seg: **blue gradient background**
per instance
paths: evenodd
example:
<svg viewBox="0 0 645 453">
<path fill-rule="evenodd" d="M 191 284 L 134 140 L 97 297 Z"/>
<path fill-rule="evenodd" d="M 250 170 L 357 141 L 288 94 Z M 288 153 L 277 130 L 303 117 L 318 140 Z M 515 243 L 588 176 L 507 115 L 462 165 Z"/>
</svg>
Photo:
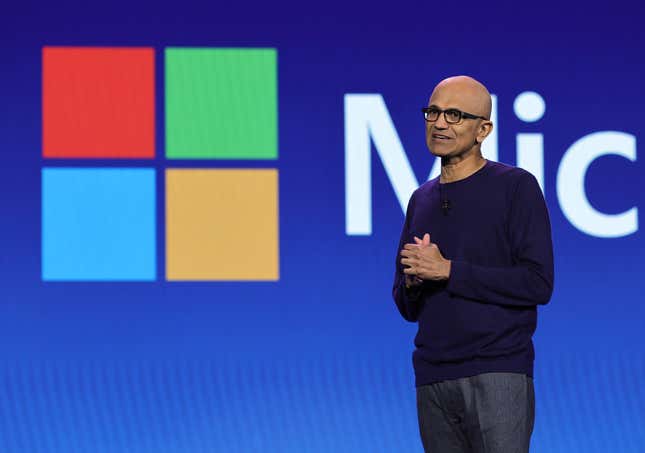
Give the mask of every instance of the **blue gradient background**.
<svg viewBox="0 0 645 453">
<path fill-rule="evenodd" d="M 564 151 L 577 139 L 596 130 L 617 130 L 636 135 L 637 153 L 642 153 L 645 61 L 642 6 L 615 1 L 600 9 L 590 3 L 524 6 L 516 4 L 448 3 L 399 4 L 328 2 L 313 5 L 184 3 L 43 3 L 6 6 L 0 22 L 3 67 L 0 86 L 0 206 L 2 214 L 0 268 L 0 452 L 421 452 L 417 431 L 411 356 L 415 325 L 402 321 L 390 297 L 396 247 L 403 215 L 378 158 L 373 158 L 374 233 L 366 238 L 345 236 L 343 95 L 347 93 L 382 93 L 418 181 L 427 176 L 433 159 L 425 148 L 420 112 L 434 84 L 448 75 L 467 73 L 483 81 L 498 98 L 499 160 L 515 165 L 515 135 L 522 132 L 544 133 L 545 190 L 553 227 L 556 285 L 551 303 L 539 309 L 535 346 L 536 423 L 532 441 L 532 452 L 641 452 L 645 447 L 645 349 L 641 335 L 645 318 L 643 266 L 645 247 L 643 231 L 618 239 L 597 239 L 579 232 L 563 217 L 555 192 L 555 174 Z M 163 187 L 163 48 L 167 46 L 230 47 L 274 47 L 278 49 L 279 103 L 279 160 L 265 164 L 255 161 L 181 162 L 173 166 L 278 167 L 280 174 L 280 281 L 276 283 L 70 283 L 41 281 L 41 169 L 46 166 L 96 166 L 98 162 L 53 160 L 41 158 L 41 50 L 43 45 L 154 46 L 157 52 L 157 191 Z M 645 205 L 643 162 L 607 156 L 592 163 L 586 179 L 587 194 L 596 208 L 610 214 Z M 546 99 L 546 114 L 538 123 L 526 124 L 515 117 L 512 107 L 516 95 L 529 89 Z M 124 162 L 101 159 L 100 166 L 122 166 Z M 149 161 L 127 161 L 127 167 L 150 166 Z M 157 214 L 164 216 L 163 198 L 158 191 Z M 165 275 L 163 259 L 157 260 L 157 275 Z M 158 222 L 157 238 L 164 238 L 163 222 Z M 166 255 L 160 240 L 157 257 Z"/>
</svg>

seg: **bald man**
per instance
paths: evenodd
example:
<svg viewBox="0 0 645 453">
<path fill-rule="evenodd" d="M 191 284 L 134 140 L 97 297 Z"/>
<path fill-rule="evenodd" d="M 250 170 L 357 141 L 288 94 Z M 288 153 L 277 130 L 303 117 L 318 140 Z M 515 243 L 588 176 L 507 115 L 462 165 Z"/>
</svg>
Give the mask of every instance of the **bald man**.
<svg viewBox="0 0 645 453">
<path fill-rule="evenodd" d="M 481 152 L 481 144 L 492 131 L 490 94 L 484 85 L 470 77 L 458 76 L 442 80 L 433 91 L 424 113 L 427 146 L 432 154 L 441 158 L 441 176 L 422 184 L 410 198 L 398 248 L 393 296 L 400 313 L 406 320 L 418 323 L 413 360 L 416 380 L 419 429 L 425 451 L 436 453 L 513 453 L 528 452 L 534 423 L 535 400 L 533 382 L 534 351 L 532 337 L 536 328 L 537 306 L 548 304 L 553 290 L 553 253 L 549 215 L 544 198 L 536 178 L 525 170 L 485 159 Z"/>
</svg>

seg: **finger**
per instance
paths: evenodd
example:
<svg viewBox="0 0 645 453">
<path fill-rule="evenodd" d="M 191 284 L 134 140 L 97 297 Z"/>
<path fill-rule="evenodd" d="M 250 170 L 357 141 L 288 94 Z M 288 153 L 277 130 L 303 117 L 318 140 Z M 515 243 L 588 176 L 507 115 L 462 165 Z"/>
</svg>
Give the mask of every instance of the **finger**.
<svg viewBox="0 0 645 453">
<path fill-rule="evenodd" d="M 423 244 L 423 241 L 417 237 L 415 235 L 414 237 L 415 243 L 418 245 Z"/>
<path fill-rule="evenodd" d="M 404 274 L 411 275 L 416 275 L 416 270 L 413 269 L 415 268 L 406 268 L 403 270 Z"/>
<path fill-rule="evenodd" d="M 408 243 L 404 245 L 404 249 L 409 250 L 418 250 L 419 246 L 416 244 L 415 244 Z"/>
<path fill-rule="evenodd" d="M 423 238 L 423 244 L 425 245 L 429 245 L 430 243 L 430 234 L 428 233 L 426 233 Z"/>
</svg>

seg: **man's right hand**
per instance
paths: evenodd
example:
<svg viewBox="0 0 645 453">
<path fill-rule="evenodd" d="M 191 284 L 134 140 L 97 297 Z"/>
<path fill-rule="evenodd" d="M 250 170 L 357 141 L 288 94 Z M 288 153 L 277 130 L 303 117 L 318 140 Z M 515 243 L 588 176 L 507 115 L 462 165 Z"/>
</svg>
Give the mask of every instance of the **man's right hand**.
<svg viewBox="0 0 645 453">
<path fill-rule="evenodd" d="M 416 276 L 405 275 L 405 284 L 406 288 L 410 289 L 411 288 L 420 286 L 423 282 L 424 281 Z"/>
<path fill-rule="evenodd" d="M 422 279 L 415 275 L 411 275 L 405 274 L 405 284 L 406 288 L 412 288 L 417 287 L 423 284 L 423 279 Z M 423 237 L 423 239 L 417 238 L 419 237 L 414 236 L 415 244 L 421 248 L 428 247 L 430 244 L 430 236 L 427 232 Z"/>
</svg>

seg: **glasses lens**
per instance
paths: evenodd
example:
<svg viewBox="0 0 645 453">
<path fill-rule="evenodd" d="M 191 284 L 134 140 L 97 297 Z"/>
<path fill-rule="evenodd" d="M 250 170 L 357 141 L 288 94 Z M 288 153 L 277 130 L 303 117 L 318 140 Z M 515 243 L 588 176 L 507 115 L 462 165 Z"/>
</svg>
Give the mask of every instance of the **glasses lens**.
<svg viewBox="0 0 645 453">
<path fill-rule="evenodd" d="M 436 109 L 429 108 L 431 109 L 427 109 L 424 111 L 425 117 L 426 121 L 435 121 L 438 119 L 439 111 Z"/>
<path fill-rule="evenodd" d="M 452 123 L 458 123 L 461 119 L 461 112 L 458 110 L 452 109 L 448 109 L 450 110 L 445 111 L 445 114 L 447 122 Z"/>
</svg>

